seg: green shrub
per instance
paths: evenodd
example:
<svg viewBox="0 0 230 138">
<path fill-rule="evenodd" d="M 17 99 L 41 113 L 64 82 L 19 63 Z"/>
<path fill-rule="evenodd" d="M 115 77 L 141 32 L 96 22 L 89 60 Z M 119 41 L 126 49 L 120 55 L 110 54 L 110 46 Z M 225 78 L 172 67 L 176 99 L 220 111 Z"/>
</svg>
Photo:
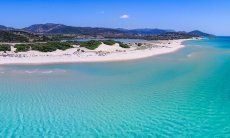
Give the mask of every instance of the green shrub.
<svg viewBox="0 0 230 138">
<path fill-rule="evenodd" d="M 67 41 L 65 42 L 61 42 L 64 43 L 71 45 L 80 45 L 80 42 L 76 41 Z"/>
<path fill-rule="evenodd" d="M 30 50 L 30 45 L 26 44 L 17 44 L 15 45 L 16 51 L 17 52 L 26 52 Z"/>
<path fill-rule="evenodd" d="M 103 44 L 109 45 L 113 45 L 117 43 L 113 40 L 105 40 L 101 42 L 105 43 Z"/>
<path fill-rule="evenodd" d="M 32 44 L 31 46 L 32 50 L 43 52 L 52 52 L 58 50 L 56 49 L 58 48 L 54 47 L 44 44 Z"/>
<path fill-rule="evenodd" d="M 0 51 L 5 51 L 3 52 L 10 51 L 11 51 L 11 46 L 10 45 L 2 44 L 4 45 L 0 45 Z"/>
<path fill-rule="evenodd" d="M 64 42 L 49 42 L 47 43 L 42 43 L 32 44 L 31 46 L 32 50 L 34 50 L 42 52 L 51 52 L 55 51 L 59 49 L 60 50 L 66 50 L 70 48 L 72 48 L 74 47 L 69 44 Z"/>
<path fill-rule="evenodd" d="M 138 43 L 138 46 L 142 46 L 142 43 Z"/>
<path fill-rule="evenodd" d="M 80 47 L 84 47 L 91 50 L 94 50 L 100 46 L 101 42 L 96 40 L 92 40 L 85 42 L 81 42 L 80 45 Z"/>
<path fill-rule="evenodd" d="M 130 48 L 130 46 L 121 42 L 119 42 L 120 47 L 125 48 Z"/>
<path fill-rule="evenodd" d="M 71 44 L 64 42 L 50 42 L 46 43 L 46 46 L 52 47 L 56 47 L 56 49 L 62 50 L 66 50 L 70 48 L 73 48 L 73 46 L 71 46 Z"/>
</svg>

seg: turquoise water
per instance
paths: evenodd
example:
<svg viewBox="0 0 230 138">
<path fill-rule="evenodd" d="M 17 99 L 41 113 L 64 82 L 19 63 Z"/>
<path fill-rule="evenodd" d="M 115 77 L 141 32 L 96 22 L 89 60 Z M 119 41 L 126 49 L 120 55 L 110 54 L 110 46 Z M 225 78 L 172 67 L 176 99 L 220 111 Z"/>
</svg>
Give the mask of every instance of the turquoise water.
<svg viewBox="0 0 230 138">
<path fill-rule="evenodd" d="M 0 66 L 0 137 L 91 137 L 230 137 L 230 38 L 217 38 L 210 40 L 192 41 L 186 42 L 187 47 L 175 53 L 133 61 L 108 63 L 67 64 L 59 65 L 27 66 Z"/>
</svg>

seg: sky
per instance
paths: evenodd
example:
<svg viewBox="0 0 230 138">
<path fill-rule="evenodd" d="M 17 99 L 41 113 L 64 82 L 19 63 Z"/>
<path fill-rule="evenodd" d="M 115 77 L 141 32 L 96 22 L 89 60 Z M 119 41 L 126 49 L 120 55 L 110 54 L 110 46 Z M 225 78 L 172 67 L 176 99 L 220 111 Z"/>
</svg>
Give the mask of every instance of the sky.
<svg viewBox="0 0 230 138">
<path fill-rule="evenodd" d="M 131 29 L 138 28 L 151 28 L 172 29 L 178 31 L 184 31 L 199 30 L 218 35 L 226 35 L 230 36 L 230 0 L 0 0 L 0 25 L 2 25 L 19 28 L 27 27 L 33 24 L 50 23 L 59 23 L 72 26 L 93 27 L 123 28 Z"/>
</svg>

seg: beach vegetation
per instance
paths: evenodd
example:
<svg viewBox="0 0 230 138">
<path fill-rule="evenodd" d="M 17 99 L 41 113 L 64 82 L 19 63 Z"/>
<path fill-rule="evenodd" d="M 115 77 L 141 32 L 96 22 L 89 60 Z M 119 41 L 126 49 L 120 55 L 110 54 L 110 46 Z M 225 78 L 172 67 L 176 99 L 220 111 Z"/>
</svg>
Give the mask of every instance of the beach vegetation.
<svg viewBox="0 0 230 138">
<path fill-rule="evenodd" d="M 70 48 L 74 48 L 73 47 L 70 43 L 62 42 L 48 42 L 46 43 L 41 43 L 25 44 L 19 44 L 15 45 L 16 51 L 17 52 L 26 52 L 30 50 L 33 50 L 43 52 L 52 52 L 58 50 L 66 50 Z"/>
<path fill-rule="evenodd" d="M 120 42 L 119 41 L 119 46 L 123 48 L 129 48 L 131 47 L 127 44 Z"/>
<path fill-rule="evenodd" d="M 141 45 L 142 47 L 142 43 L 141 43 L 136 44 L 140 47 Z"/>
<path fill-rule="evenodd" d="M 32 50 L 34 50 L 42 52 L 52 52 L 58 50 L 66 50 L 70 48 L 73 48 L 73 46 L 68 43 L 62 42 L 48 42 L 46 43 L 40 43 L 32 44 L 31 46 Z"/>
<path fill-rule="evenodd" d="M 31 45 L 25 44 L 16 44 L 15 47 L 16 48 L 16 52 L 25 52 L 29 51 L 31 47 L 29 46 Z"/>
<path fill-rule="evenodd" d="M 11 46 L 6 44 L 1 44 L 0 47 L 0 51 L 5 51 L 3 52 L 10 51 L 11 51 Z"/>
<path fill-rule="evenodd" d="M 76 41 L 66 41 L 61 43 L 65 43 L 71 45 L 80 45 L 80 42 Z"/>
<path fill-rule="evenodd" d="M 103 40 L 105 41 L 101 41 L 106 45 L 110 45 L 111 46 L 117 43 L 115 42 L 117 41 L 111 40 Z"/>
<path fill-rule="evenodd" d="M 94 50 L 100 46 L 101 44 L 101 42 L 96 40 L 89 40 L 91 41 L 82 42 L 80 43 L 80 47 L 84 47 L 90 50 Z"/>
</svg>

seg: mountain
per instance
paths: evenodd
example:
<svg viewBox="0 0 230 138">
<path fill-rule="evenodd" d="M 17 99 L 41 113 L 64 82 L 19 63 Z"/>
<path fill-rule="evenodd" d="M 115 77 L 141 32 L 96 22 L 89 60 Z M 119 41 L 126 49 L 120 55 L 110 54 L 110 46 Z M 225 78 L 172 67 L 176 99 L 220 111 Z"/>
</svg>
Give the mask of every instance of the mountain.
<svg viewBox="0 0 230 138">
<path fill-rule="evenodd" d="M 29 27 L 23 28 L 24 31 L 33 32 L 33 33 L 46 34 L 72 34 L 89 35 L 102 35 L 117 34 L 123 33 L 122 31 L 114 29 L 106 28 L 101 28 L 83 27 L 78 27 L 68 26 L 60 24 L 55 24 L 49 23 L 47 24 L 39 24 L 33 25 Z"/>
<path fill-rule="evenodd" d="M 155 29 L 146 28 L 144 29 L 124 29 L 120 28 L 114 29 L 110 28 L 88 27 L 77 27 L 60 24 L 46 23 L 48 24 L 37 24 L 21 29 L 16 29 L 8 27 L 2 26 L 0 26 L 0 41 L 11 42 L 35 42 L 40 41 L 55 40 L 57 41 L 65 39 L 65 40 L 69 39 L 84 38 L 106 38 L 110 39 L 114 38 L 141 39 L 156 40 L 179 39 L 183 39 L 201 36 L 204 37 L 214 36 L 197 30 L 190 32 L 181 31 L 177 32 L 173 30 Z"/>
<path fill-rule="evenodd" d="M 0 30 L 4 30 L 8 27 L 2 25 L 0 25 Z"/>
<path fill-rule="evenodd" d="M 174 30 L 170 30 L 156 29 L 151 29 L 148 28 L 144 29 L 136 29 L 128 30 L 128 32 L 133 34 L 148 35 L 158 35 L 163 34 L 169 32 L 176 32 Z"/>
<path fill-rule="evenodd" d="M 207 33 L 205 33 L 204 32 L 197 30 L 193 30 L 195 31 L 188 32 L 188 34 L 197 36 L 206 37 L 215 36 Z"/>
<path fill-rule="evenodd" d="M 146 28 L 144 29 L 127 29 L 119 28 L 115 29 L 107 28 L 101 28 L 95 27 L 97 28 L 89 27 L 77 27 L 60 24 L 46 23 L 48 24 L 38 24 L 32 25 L 28 27 L 22 29 L 22 30 L 38 34 L 53 35 L 57 35 L 57 34 L 61 35 L 65 34 L 72 35 L 84 35 L 93 36 L 112 37 L 123 37 L 127 38 L 131 36 L 142 36 L 155 35 L 159 35 L 167 33 L 173 33 L 177 32 L 173 30 L 155 29 Z M 195 31 L 189 32 L 188 35 L 199 36 L 210 36 L 212 35 L 196 30 Z M 182 31 L 177 33 L 182 34 L 186 34 L 186 32 Z"/>
<path fill-rule="evenodd" d="M 59 24 L 46 23 L 48 24 L 38 24 L 32 25 L 28 27 L 21 29 L 29 32 L 37 33 L 41 33 L 43 34 L 45 33 L 49 33 L 51 31 L 60 29 L 66 26 Z"/>
<path fill-rule="evenodd" d="M 14 28 L 8 27 L 1 25 L 0 26 L 0 30 L 14 30 Z"/>
<path fill-rule="evenodd" d="M 181 39 L 188 39 L 193 37 L 197 37 L 191 34 L 189 34 L 185 32 L 167 32 L 159 35 L 156 35 L 156 40 L 166 40 Z"/>
<path fill-rule="evenodd" d="M 115 29 L 107 28 L 102 28 L 82 27 L 78 27 L 68 26 L 60 24 L 56 24 L 48 23 L 46 24 L 37 24 L 24 28 L 23 30 L 35 33 L 44 34 L 72 34 L 91 35 L 99 35 L 118 34 L 124 34 L 143 35 L 157 35 L 162 34 L 168 32 L 176 32 L 173 30 L 153 29 L 145 28 L 147 29 L 131 29 L 131 30 L 119 28 Z"/>
</svg>

